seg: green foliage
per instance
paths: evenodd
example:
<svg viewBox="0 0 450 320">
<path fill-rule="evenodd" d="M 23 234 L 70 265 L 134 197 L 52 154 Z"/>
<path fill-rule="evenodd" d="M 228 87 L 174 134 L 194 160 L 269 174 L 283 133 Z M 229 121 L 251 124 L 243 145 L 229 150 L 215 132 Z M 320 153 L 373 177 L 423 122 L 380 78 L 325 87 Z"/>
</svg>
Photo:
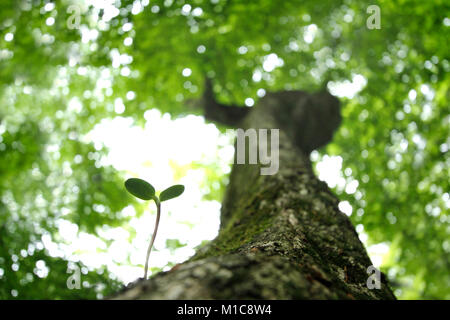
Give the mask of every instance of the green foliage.
<svg viewBox="0 0 450 320">
<path fill-rule="evenodd" d="M 166 246 L 171 252 L 175 252 L 177 248 L 178 249 L 186 246 L 186 244 L 182 243 L 177 239 L 167 239 L 166 242 Z"/>
<path fill-rule="evenodd" d="M 42 244 L 45 238 L 63 244 L 58 227 L 59 221 L 69 221 L 78 225 L 78 231 L 96 235 L 103 226 L 126 226 L 128 218 L 120 213 L 131 202 L 138 216 L 142 214 L 144 205 L 123 194 L 122 174 L 103 164 L 104 148 L 86 142 L 85 135 L 102 119 L 119 115 L 134 117 L 136 124 L 143 124 L 145 110 L 156 107 L 175 116 L 201 113 L 200 105 L 186 104 L 187 99 L 200 97 L 205 76 L 213 77 L 214 89 L 222 103 L 244 104 L 246 98 L 259 99 L 258 92 L 288 89 L 316 90 L 351 80 L 357 73 L 367 80 L 365 87 L 352 99 L 343 98 L 343 123 L 332 144 L 321 152 L 342 156 L 346 182 L 358 180 L 357 192 L 347 193 L 344 188 L 336 187 L 336 192 L 353 206 L 352 220 L 363 227 L 371 243 L 390 243 L 390 254 L 383 267 L 390 278 L 395 279 L 397 295 L 402 298 L 450 298 L 449 258 L 450 120 L 448 103 L 450 78 L 448 1 L 376 1 L 381 10 L 381 30 L 366 29 L 367 9 L 374 1 L 338 0 L 249 1 L 193 0 L 188 9 L 183 1 L 154 0 L 140 11 L 132 0 L 115 1 L 119 11 L 111 16 L 105 9 L 81 6 L 80 28 L 68 29 L 68 6 L 79 1 L 55 1 L 55 8 L 47 10 L 43 0 L 21 1 L 0 1 L 0 183 L 0 297 L 19 298 L 95 298 L 92 290 L 68 290 L 65 284 L 67 265 L 74 257 L 58 257 Z M 103 284 L 104 292 L 114 290 L 116 283 L 106 271 L 101 274 L 89 271 L 89 283 Z M 34 268 L 41 259 L 49 270 L 47 277 L 40 278 Z M 127 104 L 123 113 L 115 112 L 115 102 L 120 98 Z M 271 70 L 263 65 L 269 57 L 276 58 L 277 67 Z M 131 90 L 136 98 L 126 98 Z"/>
</svg>

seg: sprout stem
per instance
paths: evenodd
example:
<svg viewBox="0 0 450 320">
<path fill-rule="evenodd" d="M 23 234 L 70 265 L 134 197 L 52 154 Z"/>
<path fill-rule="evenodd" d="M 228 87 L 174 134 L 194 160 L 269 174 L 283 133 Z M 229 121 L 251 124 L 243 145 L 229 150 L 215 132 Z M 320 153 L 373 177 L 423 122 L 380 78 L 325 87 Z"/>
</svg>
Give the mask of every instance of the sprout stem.
<svg viewBox="0 0 450 320">
<path fill-rule="evenodd" d="M 161 205 L 159 201 L 155 200 L 157 207 L 157 214 L 155 226 L 154 231 L 152 236 L 151 241 L 147 250 L 146 260 L 145 265 L 144 275 L 144 279 L 147 279 L 148 265 L 149 258 L 154 241 L 157 233 L 160 217 Z"/>
</svg>

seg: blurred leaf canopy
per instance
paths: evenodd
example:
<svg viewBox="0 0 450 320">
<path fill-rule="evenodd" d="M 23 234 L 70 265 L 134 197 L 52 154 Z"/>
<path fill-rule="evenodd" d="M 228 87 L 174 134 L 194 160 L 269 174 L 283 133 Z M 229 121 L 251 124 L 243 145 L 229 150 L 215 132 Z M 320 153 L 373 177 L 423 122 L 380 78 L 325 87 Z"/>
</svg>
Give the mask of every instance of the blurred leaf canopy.
<svg viewBox="0 0 450 320">
<path fill-rule="evenodd" d="M 100 162 L 107 150 L 85 142 L 83 138 L 100 120 L 118 115 L 133 117 L 137 124 L 144 124 L 144 111 L 155 108 L 173 115 L 201 114 L 201 110 L 184 102 L 201 94 L 205 75 L 213 78 L 218 99 L 225 103 L 243 104 L 248 97 L 257 100 L 263 91 L 298 89 L 312 91 L 350 83 L 357 77 L 364 77 L 366 84 L 353 98 L 342 98 L 344 121 L 333 142 L 320 152 L 342 156 L 346 182 L 358 180 L 357 192 L 346 192 L 344 187 L 335 189 L 342 200 L 348 200 L 353 207 L 352 222 L 362 225 L 371 243 L 390 243 L 389 258 L 382 268 L 393 279 L 397 295 L 403 298 L 450 298 L 450 239 L 449 195 L 450 159 L 449 70 L 450 2 L 443 0 L 426 1 L 412 0 L 393 1 L 329 0 L 276 1 L 266 0 L 151 0 L 81 1 L 7 0 L 0 4 L 0 298 L 80 298 L 94 298 L 117 289 L 119 283 L 102 270 L 88 273 L 90 285 L 98 283 L 97 289 L 66 290 L 67 258 L 55 256 L 42 243 L 46 236 L 59 243 L 58 222 L 65 219 L 77 224 L 80 231 L 97 235 L 100 227 L 125 225 L 127 218 L 120 212 L 132 202 L 138 214 L 143 212 L 142 205 L 123 192 L 123 175 Z M 381 29 L 366 28 L 367 6 L 377 4 L 381 10 Z M 40 276 L 38 260 L 50 270 L 47 276 Z"/>
</svg>

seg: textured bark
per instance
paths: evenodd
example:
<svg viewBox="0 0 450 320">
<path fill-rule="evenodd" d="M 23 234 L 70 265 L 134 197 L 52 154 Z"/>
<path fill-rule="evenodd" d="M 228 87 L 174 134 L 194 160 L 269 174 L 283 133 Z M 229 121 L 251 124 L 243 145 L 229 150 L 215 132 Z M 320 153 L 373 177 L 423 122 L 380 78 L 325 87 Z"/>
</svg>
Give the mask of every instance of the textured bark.
<svg viewBox="0 0 450 320">
<path fill-rule="evenodd" d="M 130 285 L 112 298 L 121 299 L 370 299 L 395 299 L 382 274 L 381 289 L 368 289 L 366 284 L 368 279 L 367 268 L 372 264 L 348 217 L 338 210 L 338 200 L 323 182 L 319 181 L 313 174 L 309 160 L 309 152 L 327 143 L 340 122 L 339 102 L 326 92 L 313 95 L 298 91 L 268 94 L 243 118 L 235 123 L 242 128 L 280 128 L 280 162 L 278 174 L 270 175 L 260 175 L 260 165 L 234 165 L 222 207 L 220 232 L 217 238 L 201 249 L 190 259 L 167 272 L 162 272 L 147 280 L 140 280 Z"/>
</svg>

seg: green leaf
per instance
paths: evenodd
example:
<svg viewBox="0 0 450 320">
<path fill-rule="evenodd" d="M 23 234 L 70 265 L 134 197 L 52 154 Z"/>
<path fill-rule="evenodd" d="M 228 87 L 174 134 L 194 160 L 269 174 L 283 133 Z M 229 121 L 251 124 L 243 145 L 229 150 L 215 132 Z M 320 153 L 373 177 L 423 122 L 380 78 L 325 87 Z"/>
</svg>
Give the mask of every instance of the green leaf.
<svg viewBox="0 0 450 320">
<path fill-rule="evenodd" d="M 176 251 L 175 250 L 186 246 L 187 244 L 182 243 L 177 239 L 167 239 L 166 242 L 166 248 L 167 248 L 172 252 Z"/>
<path fill-rule="evenodd" d="M 161 202 L 164 201 L 180 196 L 184 191 L 185 187 L 182 185 L 174 185 L 170 187 L 161 192 L 160 197 L 159 197 Z"/>
<path fill-rule="evenodd" d="M 150 200 L 154 197 L 155 193 L 155 189 L 154 188 L 151 184 L 144 180 L 137 178 L 131 178 L 125 181 L 125 187 L 128 191 L 129 192 L 136 197 L 145 200 Z"/>
</svg>

